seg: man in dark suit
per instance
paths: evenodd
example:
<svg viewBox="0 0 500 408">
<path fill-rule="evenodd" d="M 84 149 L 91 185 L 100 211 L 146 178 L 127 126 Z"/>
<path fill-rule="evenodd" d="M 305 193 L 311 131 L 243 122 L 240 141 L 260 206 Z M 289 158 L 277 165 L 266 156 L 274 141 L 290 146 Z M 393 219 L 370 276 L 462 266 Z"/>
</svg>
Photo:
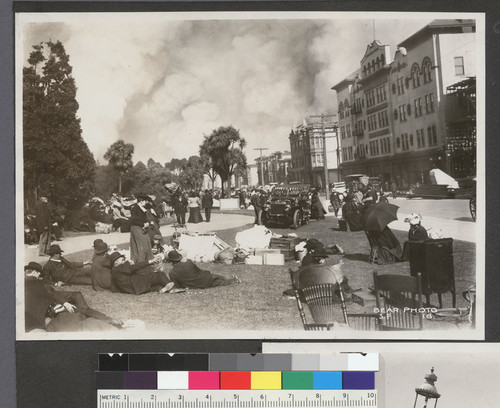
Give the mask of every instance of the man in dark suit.
<svg viewBox="0 0 500 408">
<path fill-rule="evenodd" d="M 90 270 L 81 268 L 87 265 L 91 265 L 91 261 L 79 262 L 70 262 L 62 256 L 62 250 L 59 245 L 51 245 L 47 252 L 50 256 L 50 258 L 43 268 L 43 275 L 44 279 L 56 282 L 60 282 L 77 285 L 92 285 L 92 282 Z"/>
<path fill-rule="evenodd" d="M 123 324 L 114 320 L 100 312 L 89 307 L 81 292 L 75 291 L 56 291 L 45 281 L 41 279 L 42 271 L 42 265 L 31 261 L 25 268 L 25 331 L 29 332 L 36 329 L 51 331 L 73 331 L 114 330 Z"/>
<path fill-rule="evenodd" d="M 155 272 L 147 268 L 159 260 L 157 258 L 147 261 L 142 261 L 132 264 L 124 259 L 124 255 L 118 252 L 115 252 L 110 255 L 110 259 L 112 267 L 112 281 L 118 292 L 139 295 L 151 292 L 167 293 L 172 291 L 174 283 L 169 281 L 165 273 L 161 271 Z"/>
<path fill-rule="evenodd" d="M 50 246 L 51 242 L 51 227 L 54 222 L 52 216 L 48 207 L 48 200 L 46 196 L 42 195 L 40 199 L 35 208 L 36 218 L 37 224 L 37 228 L 39 235 L 39 256 L 48 256 L 47 252 Z"/>
<path fill-rule="evenodd" d="M 176 215 L 177 221 L 178 224 L 182 226 L 186 223 L 185 219 L 188 202 L 186 198 L 182 192 L 178 191 L 175 197 L 174 196 L 173 205 L 174 211 Z"/>
<path fill-rule="evenodd" d="M 204 191 L 206 192 L 205 193 L 202 198 L 202 207 L 205 211 L 206 222 L 210 222 L 211 214 L 211 210 L 213 206 L 213 198 L 211 193 L 208 189 Z"/>
</svg>

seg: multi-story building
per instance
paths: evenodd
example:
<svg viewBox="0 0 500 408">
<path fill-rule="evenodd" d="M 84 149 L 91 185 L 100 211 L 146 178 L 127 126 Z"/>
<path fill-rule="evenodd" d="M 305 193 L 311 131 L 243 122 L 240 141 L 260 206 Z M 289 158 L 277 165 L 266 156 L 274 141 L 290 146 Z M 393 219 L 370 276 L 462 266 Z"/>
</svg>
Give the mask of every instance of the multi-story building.
<svg viewBox="0 0 500 408">
<path fill-rule="evenodd" d="M 468 116 L 467 131 L 457 131 L 464 128 L 463 121 L 455 115 L 446 114 L 446 104 L 452 101 L 452 97 L 446 97 L 447 91 L 453 93 L 454 86 L 476 76 L 475 45 L 475 20 L 435 20 L 399 44 L 392 62 L 389 57 L 390 48 L 375 41 L 368 46 L 359 68 L 355 73 L 344 79 L 332 88 L 337 92 L 342 159 L 341 174 L 363 173 L 381 177 L 383 182 L 396 181 L 399 188 L 408 188 L 411 184 L 429 182 L 429 170 L 436 167 L 456 177 L 472 174 L 475 170 L 475 160 L 471 163 L 470 156 L 475 156 L 475 117 Z M 463 149 L 468 149 L 469 160 L 458 160 L 459 153 L 464 158 Z M 450 143 L 452 131 L 460 142 Z M 349 125 L 354 130 L 353 137 L 348 136 Z M 452 149 L 455 153 L 455 165 L 453 160 Z M 475 103 L 475 86 L 472 99 Z"/>
<path fill-rule="evenodd" d="M 291 161 L 291 154 L 287 151 L 282 152 L 280 151 L 276 151 L 269 155 L 260 157 L 255 159 L 256 165 L 258 183 L 253 183 L 256 185 L 260 183 L 267 185 L 270 184 L 281 184 L 290 182 L 289 177 Z M 263 178 L 261 172 L 263 169 Z"/>
<path fill-rule="evenodd" d="M 326 146 L 326 153 L 329 182 L 338 181 L 339 177 L 338 171 L 338 167 L 340 160 L 340 147 L 338 139 L 338 123 L 326 114 L 324 118 L 316 117 L 309 117 L 304 120 L 303 124 L 295 127 L 291 132 L 289 136 L 291 151 L 291 175 L 292 181 L 299 181 L 323 188 L 325 184 L 324 157 L 325 152 L 324 145 Z"/>
</svg>

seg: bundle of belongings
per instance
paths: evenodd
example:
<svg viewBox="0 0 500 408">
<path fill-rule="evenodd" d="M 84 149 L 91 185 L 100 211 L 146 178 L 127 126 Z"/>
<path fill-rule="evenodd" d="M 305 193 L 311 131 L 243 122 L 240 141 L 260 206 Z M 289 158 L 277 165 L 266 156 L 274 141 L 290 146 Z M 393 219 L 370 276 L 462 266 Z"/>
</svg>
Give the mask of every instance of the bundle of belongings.
<svg viewBox="0 0 500 408">
<path fill-rule="evenodd" d="M 219 261 L 225 263 L 232 263 L 234 252 L 230 246 L 219 238 L 215 233 L 207 233 L 203 234 L 193 233 L 188 233 L 182 232 L 178 239 L 178 249 L 184 251 L 187 259 L 197 262 L 208 262 Z"/>
<path fill-rule="evenodd" d="M 256 248 L 268 248 L 273 235 L 271 231 L 262 225 L 255 225 L 251 228 L 237 233 L 235 239 L 238 247 L 245 249 L 248 252 Z"/>
</svg>

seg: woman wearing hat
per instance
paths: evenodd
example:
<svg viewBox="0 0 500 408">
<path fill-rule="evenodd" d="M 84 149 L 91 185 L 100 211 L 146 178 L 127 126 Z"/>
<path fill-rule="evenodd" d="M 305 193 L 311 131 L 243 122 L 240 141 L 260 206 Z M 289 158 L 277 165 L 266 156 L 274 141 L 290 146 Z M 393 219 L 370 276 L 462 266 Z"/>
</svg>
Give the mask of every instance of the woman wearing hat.
<svg viewBox="0 0 500 408">
<path fill-rule="evenodd" d="M 97 291 L 114 291 L 114 285 L 112 284 L 111 273 L 111 264 L 108 252 L 108 245 L 100 239 L 96 239 L 93 244 L 94 252 L 93 259 L 92 257 L 91 276 L 93 289 Z"/>
<path fill-rule="evenodd" d="M 147 213 L 146 204 L 148 200 L 147 194 L 143 193 L 136 193 L 137 202 L 131 208 L 131 216 L 130 220 L 131 224 L 130 233 L 130 252 L 131 260 L 135 263 L 148 261 L 154 258 L 151 247 L 151 241 L 149 235 L 149 230 L 150 224 L 147 218 Z"/>
<path fill-rule="evenodd" d="M 410 224 L 408 235 L 408 241 L 405 242 L 403 248 L 403 254 L 402 259 L 406 261 L 409 260 L 409 241 L 425 241 L 430 239 L 427 232 L 426 228 L 421 225 L 422 217 L 420 214 L 412 213 L 406 217 L 404 221 Z"/>
</svg>

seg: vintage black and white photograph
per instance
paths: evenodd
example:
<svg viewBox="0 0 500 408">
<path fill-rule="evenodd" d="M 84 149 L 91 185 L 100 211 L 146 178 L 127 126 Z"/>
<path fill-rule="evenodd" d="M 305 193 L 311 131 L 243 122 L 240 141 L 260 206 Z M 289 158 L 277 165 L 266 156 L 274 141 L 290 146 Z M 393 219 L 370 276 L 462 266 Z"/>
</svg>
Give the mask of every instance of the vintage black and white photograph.
<svg viewBox="0 0 500 408">
<path fill-rule="evenodd" d="M 18 339 L 223 338 L 287 339 L 484 339 L 484 227 L 485 49 L 484 13 L 287 12 L 164 13 L 16 13 L 16 299 Z"/>
</svg>

